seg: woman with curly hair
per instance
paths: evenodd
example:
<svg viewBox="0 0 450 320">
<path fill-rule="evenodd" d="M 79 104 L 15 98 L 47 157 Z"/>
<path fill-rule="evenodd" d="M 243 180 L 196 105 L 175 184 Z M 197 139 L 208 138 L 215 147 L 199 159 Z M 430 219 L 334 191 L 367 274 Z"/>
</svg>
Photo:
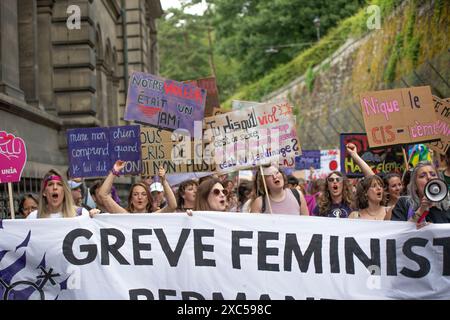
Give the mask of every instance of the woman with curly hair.
<svg viewBox="0 0 450 320">
<path fill-rule="evenodd" d="M 330 217 L 343 218 L 347 218 L 352 211 L 353 197 L 352 186 L 349 180 L 340 171 L 334 171 L 327 175 L 325 189 L 318 198 L 318 202 L 316 206 L 313 210 L 313 215 L 316 216 Z"/>
<path fill-rule="evenodd" d="M 371 175 L 360 180 L 356 188 L 356 207 L 360 210 L 352 212 L 349 216 L 349 218 L 355 218 L 371 220 L 391 220 L 391 210 L 393 209 L 382 205 L 384 198 L 384 184 L 382 179 L 376 175 Z"/>
</svg>

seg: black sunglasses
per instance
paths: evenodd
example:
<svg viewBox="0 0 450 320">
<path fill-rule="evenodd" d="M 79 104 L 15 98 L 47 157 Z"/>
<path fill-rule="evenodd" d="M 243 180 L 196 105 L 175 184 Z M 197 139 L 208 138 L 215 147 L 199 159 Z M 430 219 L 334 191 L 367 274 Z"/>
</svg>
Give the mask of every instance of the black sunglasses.
<svg viewBox="0 0 450 320">
<path fill-rule="evenodd" d="M 215 196 L 219 196 L 221 192 L 222 192 L 224 196 L 227 196 L 228 194 L 228 190 L 226 189 L 222 189 L 222 190 L 215 188 L 217 189 L 213 189 L 213 193 Z"/>
<path fill-rule="evenodd" d="M 338 183 L 342 181 L 343 181 L 343 177 L 339 177 L 333 178 L 334 177 L 329 177 L 328 176 L 327 181 L 331 183 L 335 182 L 339 182 Z"/>
</svg>

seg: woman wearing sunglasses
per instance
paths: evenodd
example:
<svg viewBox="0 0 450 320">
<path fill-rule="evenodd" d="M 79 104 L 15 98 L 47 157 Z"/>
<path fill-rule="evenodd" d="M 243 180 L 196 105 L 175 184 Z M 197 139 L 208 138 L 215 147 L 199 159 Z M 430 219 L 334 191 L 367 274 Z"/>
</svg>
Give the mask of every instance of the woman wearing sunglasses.
<svg viewBox="0 0 450 320">
<path fill-rule="evenodd" d="M 54 169 L 51 169 L 45 174 L 38 200 L 38 209 L 31 212 L 27 217 L 27 219 L 45 218 L 70 218 L 80 216 L 89 217 L 89 212 L 84 208 L 75 206 L 67 181 L 63 177 L 60 172 Z"/>
<path fill-rule="evenodd" d="M 398 200 L 392 212 L 392 216 L 391 220 L 400 221 L 411 221 L 417 223 L 417 227 L 421 227 L 430 222 L 433 223 L 450 223 L 450 202 L 448 194 L 444 200 L 438 203 L 429 201 L 425 195 L 425 185 L 431 180 L 439 178 L 439 174 L 434 165 L 429 162 L 426 161 L 418 163 L 411 173 L 411 178 L 408 187 L 408 196 L 402 197 Z"/>
<path fill-rule="evenodd" d="M 128 198 L 128 207 L 124 208 L 117 203 L 111 196 L 111 189 L 115 176 L 119 176 L 121 171 L 125 166 L 126 162 L 121 160 L 117 160 L 114 165 L 112 170 L 107 177 L 99 190 L 99 196 L 106 210 L 110 213 L 148 213 L 152 212 L 152 198 L 147 184 L 143 182 L 140 182 L 133 184 L 130 190 Z M 159 210 L 153 212 L 175 212 L 177 205 L 175 196 L 169 184 L 165 178 L 165 170 L 161 167 L 159 170 L 159 176 L 164 189 L 164 192 L 167 199 L 167 206 Z"/>
<path fill-rule="evenodd" d="M 340 218 L 347 218 L 352 211 L 353 195 L 351 182 L 339 171 L 333 171 L 326 178 L 326 184 L 324 192 L 322 192 L 318 199 L 318 203 L 313 211 L 313 216 L 318 216 Z"/>
<path fill-rule="evenodd" d="M 197 190 L 195 201 L 194 211 L 226 211 L 227 205 L 227 200 L 228 190 L 223 187 L 222 183 L 219 179 L 215 178 L 209 178 L 200 183 Z M 187 212 L 190 214 L 190 211 Z"/>
<path fill-rule="evenodd" d="M 358 182 L 356 190 L 356 207 L 360 210 L 352 212 L 348 218 L 374 220 L 391 220 L 391 208 L 382 205 L 384 198 L 384 184 L 382 179 L 376 175 L 372 175 L 364 178 Z"/>
<path fill-rule="evenodd" d="M 268 167 L 263 167 L 263 177 L 259 169 L 256 173 L 254 185 L 255 197 L 251 205 L 251 213 L 270 213 L 270 208 L 272 209 L 272 213 L 277 214 L 309 215 L 309 212 L 306 201 L 302 193 L 295 189 L 285 188 L 285 177 L 276 166 L 272 165 Z M 266 195 L 264 184 L 263 180 L 264 178 L 268 191 L 268 195 Z M 268 203 L 270 200 L 270 207 Z"/>
</svg>

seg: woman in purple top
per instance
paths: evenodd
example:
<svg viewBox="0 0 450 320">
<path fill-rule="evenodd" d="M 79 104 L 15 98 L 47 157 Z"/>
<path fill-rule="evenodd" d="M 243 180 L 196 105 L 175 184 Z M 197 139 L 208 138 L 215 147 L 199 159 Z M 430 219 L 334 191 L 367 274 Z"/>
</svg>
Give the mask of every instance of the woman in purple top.
<svg viewBox="0 0 450 320">
<path fill-rule="evenodd" d="M 352 211 L 353 197 L 352 187 L 350 181 L 341 172 L 335 171 L 327 175 L 326 182 L 326 186 L 324 192 L 319 196 L 317 204 L 313 211 L 313 216 L 318 216 L 342 218 L 347 218 Z"/>
</svg>

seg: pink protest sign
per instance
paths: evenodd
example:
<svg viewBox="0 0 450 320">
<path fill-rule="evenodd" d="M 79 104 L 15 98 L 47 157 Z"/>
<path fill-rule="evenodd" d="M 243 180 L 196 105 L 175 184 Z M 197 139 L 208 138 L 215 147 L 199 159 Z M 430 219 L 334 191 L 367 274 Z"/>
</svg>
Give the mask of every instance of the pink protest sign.
<svg viewBox="0 0 450 320">
<path fill-rule="evenodd" d="M 20 181 L 21 176 L 26 162 L 27 156 L 26 147 L 24 142 L 22 138 L 17 137 L 4 131 L 0 131 L 0 183 L 16 182 Z"/>
</svg>

